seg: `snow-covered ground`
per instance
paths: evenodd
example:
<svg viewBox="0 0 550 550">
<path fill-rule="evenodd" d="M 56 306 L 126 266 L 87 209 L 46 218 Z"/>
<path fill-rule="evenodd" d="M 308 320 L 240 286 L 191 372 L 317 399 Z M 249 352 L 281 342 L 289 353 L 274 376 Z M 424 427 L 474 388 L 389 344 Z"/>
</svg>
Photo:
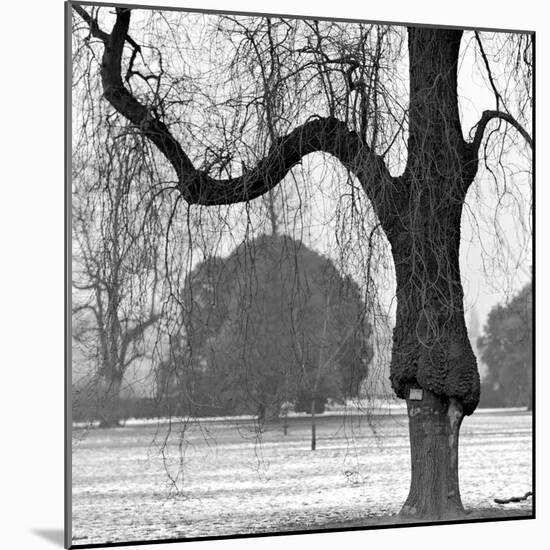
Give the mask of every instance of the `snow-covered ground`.
<svg viewBox="0 0 550 550">
<path fill-rule="evenodd" d="M 109 430 L 76 431 L 73 447 L 73 542 L 81 544 L 225 535 L 241 533 L 294 530 L 398 512 L 407 495 L 410 465 L 406 415 L 401 414 L 367 417 L 343 414 L 317 417 L 317 451 L 310 451 L 310 421 L 304 417 L 290 417 L 288 435 L 283 435 L 281 425 L 271 425 L 260 435 L 249 419 L 133 426 Z M 518 411 L 480 412 L 465 420 L 461 431 L 460 476 L 463 501 L 466 508 L 503 508 L 492 501 L 495 497 L 521 496 L 531 488 L 531 414 Z M 515 506 L 530 511 L 531 499 Z"/>
</svg>

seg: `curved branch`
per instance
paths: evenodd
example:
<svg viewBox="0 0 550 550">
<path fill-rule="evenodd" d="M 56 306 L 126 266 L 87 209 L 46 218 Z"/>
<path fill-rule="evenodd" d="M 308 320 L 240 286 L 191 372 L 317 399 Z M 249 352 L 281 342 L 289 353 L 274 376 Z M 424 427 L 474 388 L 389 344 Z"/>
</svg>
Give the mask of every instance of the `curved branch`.
<svg viewBox="0 0 550 550">
<path fill-rule="evenodd" d="M 244 172 L 241 176 L 223 180 L 210 177 L 205 171 L 197 170 L 188 156 L 163 122 L 149 109 L 137 100 L 124 85 L 121 75 L 122 54 L 129 27 L 131 10 L 126 8 L 116 8 L 116 19 L 111 35 L 103 39 L 105 46 L 101 68 L 101 74 L 104 96 L 118 112 L 139 128 L 141 133 L 153 142 L 175 169 L 182 197 L 190 204 L 213 205 L 230 204 L 252 200 L 264 194 L 277 185 L 295 165 L 299 164 L 305 155 L 315 152 L 326 152 L 338 158 L 347 168 L 358 176 L 369 196 L 374 198 L 377 185 L 382 181 L 389 181 L 391 177 L 382 158 L 372 152 L 356 132 L 350 131 L 345 123 L 333 117 L 314 117 L 273 143 L 265 157 L 257 163 L 255 167 Z"/>
<path fill-rule="evenodd" d="M 109 37 L 109 35 L 100 29 L 97 20 L 92 17 L 83 7 L 79 5 L 73 4 L 72 7 L 75 12 L 79 14 L 82 19 L 88 24 L 90 30 L 90 34 L 95 37 L 105 42 Z"/>
<path fill-rule="evenodd" d="M 143 335 L 147 328 L 153 325 L 157 322 L 162 318 L 162 314 L 154 314 L 145 321 L 135 326 L 127 331 L 122 340 L 121 348 L 120 353 L 120 357 L 123 358 L 123 363 L 127 352 L 128 348 L 132 343 Z"/>
<path fill-rule="evenodd" d="M 473 156 L 477 157 L 485 129 L 490 121 L 496 118 L 503 120 L 511 125 L 519 132 L 532 149 L 532 139 L 528 132 L 524 128 L 516 119 L 507 113 L 495 110 L 485 110 L 483 113 L 481 118 L 474 128 L 476 128 L 475 134 L 470 146 Z"/>
<path fill-rule="evenodd" d="M 79 5 L 73 4 L 72 6 L 75 12 L 79 14 L 82 19 L 88 24 L 92 36 L 99 39 L 104 42 L 109 41 L 109 34 L 100 29 L 97 19 L 93 18 L 83 7 Z M 127 34 L 126 40 L 134 49 L 137 53 L 141 53 L 141 47 Z"/>
</svg>

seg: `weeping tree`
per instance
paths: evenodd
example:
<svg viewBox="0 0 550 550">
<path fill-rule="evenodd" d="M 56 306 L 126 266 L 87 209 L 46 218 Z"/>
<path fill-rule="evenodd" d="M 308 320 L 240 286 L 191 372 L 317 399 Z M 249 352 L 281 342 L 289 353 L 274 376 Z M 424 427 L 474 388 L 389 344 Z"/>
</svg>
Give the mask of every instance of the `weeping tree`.
<svg viewBox="0 0 550 550">
<path fill-rule="evenodd" d="M 144 160 L 143 150 L 126 131 L 108 126 L 104 132 L 99 132 L 97 142 L 74 148 L 73 155 L 72 231 L 73 235 L 73 338 L 80 353 L 77 357 L 89 366 L 77 383 L 80 388 L 73 403 L 75 410 L 91 402 L 90 414 L 99 419 L 101 428 L 117 426 L 120 420 L 120 399 L 124 378 L 129 369 L 151 353 L 146 341 L 147 332 L 160 320 L 161 304 L 159 298 L 160 278 L 158 243 L 158 213 L 148 208 L 147 217 L 143 219 L 143 205 L 149 192 L 138 183 L 151 178 L 150 166 Z M 90 149 L 94 152 L 90 162 Z"/>
<path fill-rule="evenodd" d="M 479 400 L 480 383 L 475 358 L 467 336 L 459 256 L 461 222 L 469 190 L 480 173 L 491 180 L 499 194 L 509 188 L 513 169 L 530 172 L 531 122 L 532 36 L 528 34 L 491 34 L 449 29 L 327 22 L 268 17 L 212 16 L 114 8 L 108 12 L 72 5 L 96 56 L 88 69 L 100 75 L 103 99 L 155 146 L 157 155 L 172 169 L 171 191 L 190 208 L 218 209 L 243 202 L 247 209 L 290 179 L 295 181 L 300 203 L 305 209 L 306 187 L 317 179 L 340 180 L 338 205 L 347 213 L 338 235 L 343 257 L 350 258 L 350 249 L 364 261 L 357 263 L 368 287 L 376 264 L 371 253 L 376 242 L 384 242 L 394 267 L 396 306 L 390 381 L 397 396 L 408 402 L 412 484 L 401 514 L 428 519 L 463 516 L 458 477 L 458 439 L 463 416 L 473 414 Z M 459 66 L 468 52 L 469 66 L 475 66 L 489 93 L 486 107 L 471 127 L 465 127 L 466 108 L 459 98 Z"/>
</svg>

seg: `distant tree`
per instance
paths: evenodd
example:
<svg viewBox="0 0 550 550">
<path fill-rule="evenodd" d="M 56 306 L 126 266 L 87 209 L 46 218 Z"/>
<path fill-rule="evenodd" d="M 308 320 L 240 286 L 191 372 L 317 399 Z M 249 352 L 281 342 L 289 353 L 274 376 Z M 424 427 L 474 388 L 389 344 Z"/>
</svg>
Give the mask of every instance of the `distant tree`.
<svg viewBox="0 0 550 550">
<path fill-rule="evenodd" d="M 332 262 L 290 237 L 277 235 L 264 235 L 254 241 L 242 243 L 227 259 L 212 258 L 202 263 L 189 275 L 184 293 L 187 306 L 187 332 L 192 359 L 189 364 L 203 364 L 203 376 L 210 380 L 208 392 L 221 409 L 231 408 L 235 413 L 255 413 L 261 421 L 277 416 L 283 402 L 296 402 L 301 410 L 311 410 L 311 403 L 314 399 L 319 413 L 328 397 L 339 398 L 356 396 L 367 371 L 370 349 L 367 343 L 370 327 L 364 316 L 364 304 L 357 283 L 339 274 Z"/>
<path fill-rule="evenodd" d="M 185 314 L 183 320 L 186 330 L 187 343 L 191 353 L 196 349 L 195 357 L 204 359 L 202 354 L 207 343 L 220 332 L 222 326 L 228 315 L 228 309 L 227 294 L 230 290 L 230 282 L 227 277 L 226 262 L 221 258 L 212 255 L 200 263 L 186 278 L 183 293 L 183 302 L 185 306 Z"/>
<path fill-rule="evenodd" d="M 482 358 L 488 368 L 488 372 L 482 387 L 482 401 L 485 393 L 492 398 L 492 403 L 504 406 L 525 406 L 532 409 L 532 346 L 533 342 L 532 323 L 532 290 L 531 283 L 527 283 L 506 305 L 498 305 L 491 310 L 484 330 L 484 334 L 479 340 L 479 344 L 483 351 Z"/>
<path fill-rule="evenodd" d="M 119 424 L 119 399 L 124 376 L 130 366 L 149 352 L 145 342 L 146 331 L 160 319 L 160 305 L 158 299 L 159 275 L 155 208 L 147 208 L 146 218 L 135 214 L 143 207 L 145 198 L 139 192 L 139 180 L 150 177 L 144 156 L 130 136 L 110 127 L 106 134 L 95 146 L 93 162 L 89 162 L 83 149 L 75 148 L 72 205 L 73 239 L 73 337 L 86 371 L 74 404 L 78 407 L 78 396 L 97 404 L 96 414 L 103 428 Z"/>
</svg>

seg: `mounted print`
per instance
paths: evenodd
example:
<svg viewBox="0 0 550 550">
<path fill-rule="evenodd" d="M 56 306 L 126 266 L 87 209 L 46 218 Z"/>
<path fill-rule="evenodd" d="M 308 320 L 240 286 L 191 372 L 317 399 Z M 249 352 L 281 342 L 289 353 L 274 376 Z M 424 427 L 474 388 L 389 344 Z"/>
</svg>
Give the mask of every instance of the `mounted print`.
<svg viewBox="0 0 550 550">
<path fill-rule="evenodd" d="M 283 534 L 534 517 L 533 422 L 533 116 L 534 32 L 443 27 L 322 18 L 71 2 L 66 4 L 68 261 L 66 457 L 66 546 L 74 547 Z"/>
</svg>

